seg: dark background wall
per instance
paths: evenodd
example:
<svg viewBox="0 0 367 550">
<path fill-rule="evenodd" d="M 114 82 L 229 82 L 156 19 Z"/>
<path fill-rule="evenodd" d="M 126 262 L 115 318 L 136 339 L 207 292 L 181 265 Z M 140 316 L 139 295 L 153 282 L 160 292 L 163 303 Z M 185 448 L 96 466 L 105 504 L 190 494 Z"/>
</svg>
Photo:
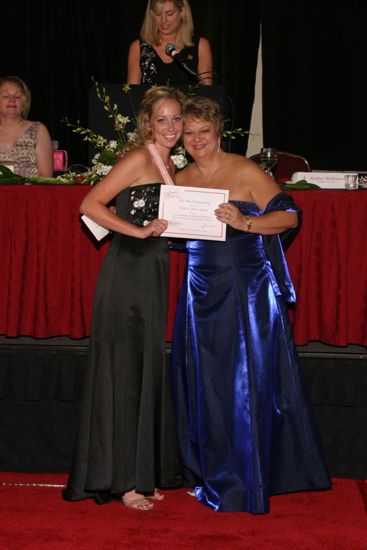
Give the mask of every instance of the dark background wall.
<svg viewBox="0 0 367 550">
<path fill-rule="evenodd" d="M 257 53 L 261 24 L 263 35 L 263 62 L 264 144 L 306 155 L 313 168 L 367 170 L 366 154 L 366 92 L 365 61 L 366 49 L 365 26 L 367 6 L 364 2 L 351 1 L 338 8 L 330 2 L 287 0 L 191 0 L 197 34 L 205 35 L 212 43 L 216 70 L 220 83 L 225 85 L 234 107 L 234 125 L 249 129 L 253 99 Z M 33 94 L 30 118 L 45 121 L 54 139 L 60 140 L 60 147 L 69 150 L 71 163 L 87 161 L 87 146 L 61 122 L 65 116 L 84 125 L 88 125 L 88 94 L 93 78 L 103 83 L 123 83 L 126 78 L 127 49 L 130 43 L 138 35 L 147 0 L 100 2 L 96 8 L 87 0 L 14 0 L 3 5 L 1 23 L 2 47 L 1 74 L 18 74 L 28 82 Z M 246 143 L 238 142 L 236 146 L 242 153 Z"/>
</svg>

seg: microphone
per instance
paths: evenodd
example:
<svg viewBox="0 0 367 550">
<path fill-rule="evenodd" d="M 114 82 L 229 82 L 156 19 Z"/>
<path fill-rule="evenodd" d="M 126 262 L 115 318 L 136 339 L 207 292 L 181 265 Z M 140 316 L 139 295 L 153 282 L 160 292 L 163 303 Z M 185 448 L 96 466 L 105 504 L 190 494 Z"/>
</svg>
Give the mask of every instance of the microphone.
<svg viewBox="0 0 367 550">
<path fill-rule="evenodd" d="M 173 43 L 167 43 L 165 49 L 165 53 L 173 59 L 175 63 L 179 65 L 182 69 L 191 75 L 195 80 L 201 84 L 205 84 L 201 78 L 197 73 L 187 66 L 187 64 L 182 60 Z"/>
</svg>

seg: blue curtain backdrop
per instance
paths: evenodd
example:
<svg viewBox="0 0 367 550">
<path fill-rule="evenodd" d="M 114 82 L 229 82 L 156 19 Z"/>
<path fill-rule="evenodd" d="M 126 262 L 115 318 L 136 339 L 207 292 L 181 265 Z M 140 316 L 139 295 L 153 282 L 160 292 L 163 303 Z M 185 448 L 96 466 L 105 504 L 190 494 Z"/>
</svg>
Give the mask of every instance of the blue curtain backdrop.
<svg viewBox="0 0 367 550">
<path fill-rule="evenodd" d="M 216 73 L 232 101 L 234 125 L 249 129 L 251 117 L 258 46 L 261 26 L 263 37 L 263 63 L 264 141 L 266 145 L 302 154 L 308 158 L 313 168 L 367 170 L 366 153 L 366 130 L 365 24 L 367 12 L 366 3 L 352 1 L 339 8 L 333 3 L 325 2 L 290 0 L 277 1 L 271 0 L 191 0 L 197 34 L 206 36 L 212 42 Z M 121 83 L 125 82 L 128 45 L 138 36 L 145 9 L 146 1 L 100 3 L 97 7 L 86 0 L 14 0 L 2 6 L 2 51 L 1 74 L 18 74 L 27 81 L 32 91 L 33 99 L 30 117 L 44 122 L 49 128 L 53 138 L 60 140 L 60 147 L 69 150 L 71 163 L 87 162 L 88 149 L 79 136 L 74 135 L 61 121 L 65 116 L 84 125 L 88 125 L 88 96 L 92 75 L 98 82 Z M 244 153 L 245 142 L 238 141 L 235 149 Z"/>
</svg>

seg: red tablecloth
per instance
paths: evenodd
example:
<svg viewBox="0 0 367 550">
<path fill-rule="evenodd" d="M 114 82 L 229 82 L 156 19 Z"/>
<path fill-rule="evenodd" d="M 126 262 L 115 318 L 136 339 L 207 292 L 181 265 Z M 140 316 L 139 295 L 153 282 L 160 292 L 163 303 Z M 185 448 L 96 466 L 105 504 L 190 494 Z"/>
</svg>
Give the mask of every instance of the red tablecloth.
<svg viewBox="0 0 367 550">
<path fill-rule="evenodd" d="M 0 186 L 0 333 L 9 336 L 32 336 L 38 338 L 65 335 L 81 339 L 89 334 L 93 296 L 98 272 L 108 245 L 96 243 L 79 221 L 79 204 L 90 188 L 83 186 Z M 291 312 L 296 341 L 300 346 L 315 339 L 330 345 L 367 344 L 367 262 L 366 247 L 367 191 L 320 190 L 316 191 L 293 191 L 292 195 L 303 211 L 303 227 L 286 254 L 298 297 L 295 311 Z M 185 258 L 183 253 L 172 252 L 169 297 L 169 310 L 167 326 L 167 339 L 171 341 L 174 316 L 178 293 L 183 274 Z"/>
<path fill-rule="evenodd" d="M 343 346 L 349 344 L 367 345 L 367 190 L 317 190 L 315 191 L 294 191 L 290 193 L 303 211 L 303 221 L 301 231 L 289 248 L 286 254 L 291 275 L 297 294 L 297 303 L 292 316 L 296 343 L 301 346 L 311 341 L 320 341 L 326 344 Z"/>
</svg>

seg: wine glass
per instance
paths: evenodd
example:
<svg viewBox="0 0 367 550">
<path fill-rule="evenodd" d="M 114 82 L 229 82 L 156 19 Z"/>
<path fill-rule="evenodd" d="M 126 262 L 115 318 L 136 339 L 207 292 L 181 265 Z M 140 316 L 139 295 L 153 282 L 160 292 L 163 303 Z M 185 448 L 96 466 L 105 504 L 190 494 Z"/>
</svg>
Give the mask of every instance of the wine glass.
<svg viewBox="0 0 367 550">
<path fill-rule="evenodd" d="M 271 169 L 276 165 L 278 158 L 278 153 L 277 149 L 273 148 L 262 148 L 260 154 L 260 156 L 261 166 L 264 170 L 270 177 L 274 178 L 273 173 L 272 175 Z"/>
</svg>

